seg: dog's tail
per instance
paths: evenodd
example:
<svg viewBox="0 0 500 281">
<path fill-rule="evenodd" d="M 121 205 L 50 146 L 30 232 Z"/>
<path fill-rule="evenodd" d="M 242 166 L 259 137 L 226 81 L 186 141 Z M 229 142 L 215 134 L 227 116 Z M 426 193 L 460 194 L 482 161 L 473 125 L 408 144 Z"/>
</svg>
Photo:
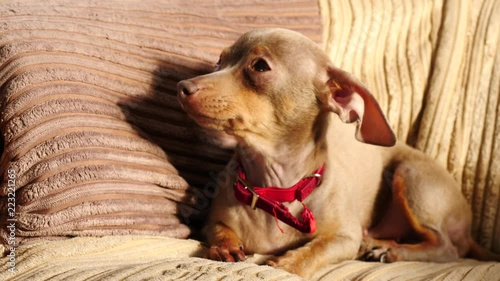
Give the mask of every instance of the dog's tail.
<svg viewBox="0 0 500 281">
<path fill-rule="evenodd" d="M 470 246 L 469 250 L 467 254 L 467 257 L 483 261 L 496 261 L 500 262 L 500 255 L 491 252 L 485 249 L 472 239 L 470 241 Z"/>
</svg>

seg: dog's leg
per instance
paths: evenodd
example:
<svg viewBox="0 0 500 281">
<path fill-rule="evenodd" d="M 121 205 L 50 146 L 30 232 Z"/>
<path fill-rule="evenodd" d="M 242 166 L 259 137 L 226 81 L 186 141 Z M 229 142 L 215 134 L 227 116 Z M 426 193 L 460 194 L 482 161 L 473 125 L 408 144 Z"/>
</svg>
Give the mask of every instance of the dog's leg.
<svg viewBox="0 0 500 281">
<path fill-rule="evenodd" d="M 369 237 L 365 237 L 361 247 L 359 259 L 367 261 L 378 261 L 388 263 L 398 261 L 423 261 L 446 262 L 455 260 L 459 258 L 458 252 L 448 240 L 435 243 L 431 241 L 424 241 L 417 244 L 399 244 L 393 240 L 380 240 Z"/>
<path fill-rule="evenodd" d="M 381 222 L 366 233 L 361 246 L 358 258 L 366 260 L 389 262 L 405 260 L 420 261 L 433 261 L 438 262 L 455 260 L 464 255 L 469 248 L 470 234 L 470 216 L 465 202 L 461 197 L 457 187 L 435 167 L 425 162 L 416 162 L 414 163 L 405 163 L 396 169 L 392 184 L 392 200 Z"/>
<path fill-rule="evenodd" d="M 208 250 L 208 258 L 215 260 L 230 262 L 241 261 L 245 260 L 244 248 L 242 243 L 233 230 L 228 227 L 220 222 L 207 226 L 206 231 L 208 235 L 207 239 L 211 249 Z"/>
<path fill-rule="evenodd" d="M 314 270 L 331 263 L 335 263 L 347 260 L 354 259 L 361 243 L 361 229 L 345 235 L 337 234 L 319 235 L 305 245 L 294 250 L 287 251 L 285 255 L 278 257 L 267 262 L 267 264 L 277 268 L 280 268 L 306 278 L 310 278 Z M 359 235 L 352 235 L 359 232 Z"/>
</svg>

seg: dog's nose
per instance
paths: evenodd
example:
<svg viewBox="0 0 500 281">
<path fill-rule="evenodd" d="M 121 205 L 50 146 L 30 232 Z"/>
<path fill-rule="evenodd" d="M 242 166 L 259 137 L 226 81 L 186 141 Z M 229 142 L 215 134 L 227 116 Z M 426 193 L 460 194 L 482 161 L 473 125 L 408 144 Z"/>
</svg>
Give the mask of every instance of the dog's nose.
<svg viewBox="0 0 500 281">
<path fill-rule="evenodd" d="M 180 96 L 189 96 L 195 94 L 199 89 L 197 85 L 193 82 L 190 80 L 182 80 L 184 81 L 180 81 L 177 86 L 178 94 Z"/>
</svg>

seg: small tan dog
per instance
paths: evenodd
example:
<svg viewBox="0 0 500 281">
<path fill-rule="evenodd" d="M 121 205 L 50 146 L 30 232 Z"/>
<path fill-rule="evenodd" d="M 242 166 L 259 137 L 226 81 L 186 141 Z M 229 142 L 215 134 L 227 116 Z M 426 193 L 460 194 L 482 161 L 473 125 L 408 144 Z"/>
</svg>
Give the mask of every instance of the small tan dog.
<svg viewBox="0 0 500 281">
<path fill-rule="evenodd" d="M 267 263 L 307 278 L 318 268 L 326 264 L 357 258 L 390 262 L 404 260 L 427 261 L 452 261 L 471 253 L 475 257 L 483 259 L 498 259 L 498 257 L 478 247 L 471 237 L 471 212 L 457 184 L 447 171 L 420 152 L 398 142 L 373 96 L 356 78 L 332 65 L 327 56 L 315 43 L 296 32 L 282 29 L 263 29 L 244 34 L 230 47 L 223 50 L 215 72 L 179 82 L 178 87 L 178 98 L 184 109 L 200 126 L 213 131 L 222 145 L 235 147 L 236 154 L 226 169 L 232 176 L 231 184 L 220 187 L 219 194 L 213 201 L 205 233 L 211 247 L 208 254 L 211 259 L 226 261 L 240 261 L 245 259 L 245 255 L 254 253 L 280 255 Z M 356 122 L 357 126 L 346 124 Z"/>
</svg>

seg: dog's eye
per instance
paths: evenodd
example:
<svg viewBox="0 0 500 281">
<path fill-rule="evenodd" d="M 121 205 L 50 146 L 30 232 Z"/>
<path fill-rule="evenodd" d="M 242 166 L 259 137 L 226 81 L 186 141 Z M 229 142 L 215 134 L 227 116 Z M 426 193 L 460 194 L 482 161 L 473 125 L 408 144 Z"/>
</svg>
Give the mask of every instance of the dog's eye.
<svg viewBox="0 0 500 281">
<path fill-rule="evenodd" d="M 266 61 L 262 59 L 257 59 L 252 66 L 252 69 L 255 71 L 261 72 L 270 71 L 271 69 Z"/>
</svg>

